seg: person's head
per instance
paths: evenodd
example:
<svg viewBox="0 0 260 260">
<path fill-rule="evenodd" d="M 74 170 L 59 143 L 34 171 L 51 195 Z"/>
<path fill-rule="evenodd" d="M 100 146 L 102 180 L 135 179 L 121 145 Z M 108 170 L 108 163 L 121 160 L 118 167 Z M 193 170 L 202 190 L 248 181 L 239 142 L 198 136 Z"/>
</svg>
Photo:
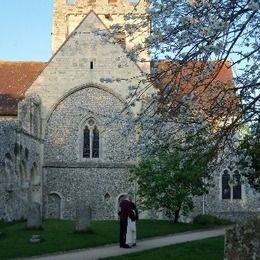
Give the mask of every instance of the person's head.
<svg viewBox="0 0 260 260">
<path fill-rule="evenodd" d="M 121 195 L 119 199 L 119 202 L 121 202 L 127 198 L 127 195 L 125 194 L 123 195 Z"/>
<path fill-rule="evenodd" d="M 127 196 L 129 201 L 132 202 L 133 198 L 132 194 L 128 194 Z"/>
</svg>

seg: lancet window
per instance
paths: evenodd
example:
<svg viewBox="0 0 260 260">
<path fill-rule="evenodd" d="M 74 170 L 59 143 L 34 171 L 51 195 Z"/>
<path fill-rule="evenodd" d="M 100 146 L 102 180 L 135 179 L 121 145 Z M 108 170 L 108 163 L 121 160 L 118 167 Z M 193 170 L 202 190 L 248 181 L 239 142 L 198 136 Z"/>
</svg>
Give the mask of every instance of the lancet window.
<svg viewBox="0 0 260 260">
<path fill-rule="evenodd" d="M 83 131 L 83 158 L 91 158 L 89 159 L 95 158 L 99 158 L 100 156 L 100 136 L 98 127 L 94 118 L 91 118 L 87 120 L 87 123 Z"/>
</svg>

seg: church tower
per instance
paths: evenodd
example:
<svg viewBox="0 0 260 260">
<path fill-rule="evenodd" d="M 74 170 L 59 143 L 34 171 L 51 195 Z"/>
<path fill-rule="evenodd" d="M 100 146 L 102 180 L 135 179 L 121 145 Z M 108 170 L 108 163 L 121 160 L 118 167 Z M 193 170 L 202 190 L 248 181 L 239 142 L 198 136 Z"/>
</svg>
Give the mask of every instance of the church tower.
<svg viewBox="0 0 260 260">
<path fill-rule="evenodd" d="M 147 18 L 147 14 L 148 0 L 130 1 L 132 0 L 54 0 L 53 28 L 52 29 L 52 52 L 55 53 L 71 33 L 79 24 L 86 15 L 92 10 L 96 13 L 100 20 L 104 23 L 107 28 L 111 30 L 111 26 L 116 25 L 123 29 L 118 29 L 118 32 L 114 36 L 119 43 L 128 51 L 135 47 L 137 45 L 143 44 L 149 35 L 149 24 Z M 137 24 L 136 28 L 130 34 L 123 28 L 126 23 Z M 148 60 L 148 53 L 146 48 L 140 53 L 138 55 L 138 60 Z M 147 71 L 148 67 L 148 63 L 137 62 L 144 71 Z M 134 15 L 134 18 L 126 21 L 125 19 L 126 15 L 130 13 Z"/>
</svg>

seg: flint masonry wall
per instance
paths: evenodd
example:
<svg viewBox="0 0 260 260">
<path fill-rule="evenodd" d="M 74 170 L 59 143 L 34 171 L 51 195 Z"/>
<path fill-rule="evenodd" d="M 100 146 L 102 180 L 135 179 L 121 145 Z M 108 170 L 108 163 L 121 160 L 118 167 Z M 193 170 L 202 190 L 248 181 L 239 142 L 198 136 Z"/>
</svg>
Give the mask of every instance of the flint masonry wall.
<svg viewBox="0 0 260 260">
<path fill-rule="evenodd" d="M 239 166 L 234 164 L 237 160 L 236 155 L 231 155 L 222 158 L 221 163 L 215 170 L 212 174 L 213 177 L 212 182 L 214 185 L 214 187 L 210 188 L 208 194 L 203 197 L 196 198 L 195 203 L 196 207 L 193 213 L 194 216 L 203 213 L 203 198 L 204 200 L 204 213 L 214 215 L 221 218 L 226 218 L 235 221 L 259 215 L 260 213 L 260 193 L 251 188 L 247 181 L 243 176 L 243 171 L 248 169 L 240 169 Z M 235 199 L 231 197 L 230 199 L 222 199 L 222 176 L 225 170 L 228 174 L 232 177 L 235 172 L 238 172 L 241 176 L 241 199 Z M 232 190 L 232 183 L 229 184 Z"/>
<path fill-rule="evenodd" d="M 54 110 L 47 124 L 44 149 L 44 204 L 45 205 L 44 213 L 46 217 L 51 217 L 74 218 L 76 213 L 76 207 L 80 202 L 91 206 L 94 219 L 108 219 L 115 218 L 117 211 L 117 201 L 120 194 L 130 192 L 134 188 L 129 180 L 130 175 L 129 171 L 135 158 L 134 150 L 135 136 L 132 132 L 128 132 L 131 122 L 133 116 L 130 111 L 122 112 L 124 105 L 117 97 L 97 86 L 87 86 L 76 91 L 61 101 Z M 96 120 L 100 134 L 100 158 L 89 159 L 83 158 L 83 131 L 86 120 L 91 117 Z"/>
<path fill-rule="evenodd" d="M 0 136 L 5 138 L 0 138 L 0 162 L 4 163 L 5 154 L 9 151 L 11 146 L 15 141 L 16 137 L 17 119 L 13 117 L 7 118 L 9 117 L 4 117 L 0 118 Z"/>
<path fill-rule="evenodd" d="M 0 218 L 4 219 L 8 221 L 20 219 L 26 217 L 26 211 L 28 204 L 32 201 L 41 202 L 41 187 L 40 164 L 40 142 L 17 127 L 16 122 L 12 122 L 11 125 L 1 124 L 5 132 L 9 132 L 4 136 L 10 138 L 6 139 L 10 143 L 4 142 L 6 146 L 1 146 L 1 153 L 4 153 L 4 162 L 1 163 L 0 176 L 0 193 L 1 197 Z"/>
<path fill-rule="evenodd" d="M 4 218 L 4 219 L 8 217 L 7 214 L 5 206 L 9 198 L 7 191 L 7 187 L 8 183 L 6 183 L 10 181 L 10 176 L 8 176 L 5 170 L 5 158 L 7 153 L 9 153 L 13 146 L 15 142 L 16 138 L 16 134 L 17 122 L 16 118 L 12 117 L 2 117 L 0 121 L 0 175 L 0 219 Z"/>
<path fill-rule="evenodd" d="M 132 116 L 130 111 L 122 112 L 124 108 L 124 103 L 110 93 L 97 86 L 90 85 L 76 91 L 61 101 L 53 112 L 48 122 L 46 129 L 44 152 L 44 162 L 62 162 L 73 163 L 83 161 L 82 154 L 82 149 L 83 131 L 86 119 L 93 117 L 96 121 L 100 132 L 101 152 L 101 160 L 106 161 L 115 162 L 126 161 L 133 159 L 131 146 L 135 141 L 133 136 L 126 130 L 130 127 Z"/>
<path fill-rule="evenodd" d="M 128 179 L 130 175 L 128 165 L 121 164 L 116 167 L 116 164 L 99 164 L 95 166 L 90 164 L 77 164 L 73 166 L 69 165 L 68 167 L 54 166 L 46 166 L 44 172 L 44 216 L 50 218 L 59 218 L 72 219 L 76 217 L 76 208 L 78 204 L 86 205 L 90 205 L 92 212 L 93 219 L 113 219 L 117 218 L 117 203 L 120 195 L 126 192 L 133 192 L 134 187 L 130 185 Z"/>
<path fill-rule="evenodd" d="M 241 223 L 236 224 L 233 228 L 226 231 L 225 242 L 224 259 L 227 260 L 248 259 L 252 260 L 256 260 L 260 258 L 260 217 L 256 218 L 250 219 Z"/>
<path fill-rule="evenodd" d="M 35 97 L 26 98 L 19 103 L 18 114 L 18 118 L 3 118 L 0 122 L 0 137 L 2 135 L 0 147 L 0 192 L 1 197 L 0 218 L 10 221 L 25 218 L 28 204 L 33 201 L 41 203 L 41 158 L 40 156 L 41 140 L 39 136 L 40 132 L 39 116 L 40 114 L 40 100 Z"/>
<path fill-rule="evenodd" d="M 145 87 L 142 83 L 145 79 L 139 67 L 128 59 L 126 54 L 120 45 L 109 42 L 107 38 L 96 34 L 95 31 L 105 29 L 94 13 L 90 13 L 82 23 L 75 33 L 69 38 L 59 51 L 52 59 L 27 92 L 27 94 L 37 93 L 40 97 L 42 102 L 41 111 L 43 134 L 45 130 L 45 120 L 47 120 L 50 112 L 60 99 L 72 91 L 81 86 L 88 84 L 92 84 L 103 87 L 116 94 L 124 99 L 128 96 L 129 92 L 128 90 L 129 86 L 136 86 Z M 132 108 L 135 112 L 140 112 L 140 104 Z M 93 61 L 93 70 L 90 65 Z"/>
<path fill-rule="evenodd" d="M 95 33 L 96 29 L 106 29 L 94 13 L 90 13 L 77 30 L 66 42 L 49 63 L 33 84 L 26 94 L 28 96 L 38 94 L 41 101 L 41 125 L 44 150 L 43 159 L 43 204 L 45 217 L 66 218 L 75 218 L 75 206 L 82 201 L 93 207 L 93 218 L 115 218 L 117 199 L 120 194 L 131 191 L 134 187 L 129 183 L 128 178 L 133 158 L 131 144 L 135 142 L 135 136 L 125 130 L 141 106 L 137 106 L 122 112 L 128 92 L 128 87 L 137 85 L 144 78 L 140 69 L 126 57 L 126 54 L 120 45 L 112 42 Z M 82 151 L 80 147 L 82 144 L 83 124 L 89 117 L 93 117 L 100 127 L 101 145 L 101 159 L 91 161 L 81 160 Z M 87 190 L 94 191 L 88 195 Z M 91 61 L 93 61 L 93 68 L 91 68 Z"/>
</svg>

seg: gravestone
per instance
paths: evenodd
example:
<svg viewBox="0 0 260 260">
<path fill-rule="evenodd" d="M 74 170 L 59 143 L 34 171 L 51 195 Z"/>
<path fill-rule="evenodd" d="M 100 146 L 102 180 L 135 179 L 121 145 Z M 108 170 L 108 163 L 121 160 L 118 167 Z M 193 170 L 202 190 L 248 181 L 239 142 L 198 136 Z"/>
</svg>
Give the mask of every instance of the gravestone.
<svg viewBox="0 0 260 260">
<path fill-rule="evenodd" d="M 226 231 L 225 242 L 224 260 L 236 260 L 240 259 L 251 260 L 256 260 L 260 259 L 260 217 L 255 218 L 257 219 L 252 219 L 235 225 L 235 227 L 231 229 Z"/>
<path fill-rule="evenodd" d="M 84 205 L 80 205 L 77 207 L 76 216 L 76 231 L 78 231 L 82 232 L 91 230 L 91 218 L 92 218 L 91 214 L 91 210 L 90 206 Z"/>
<path fill-rule="evenodd" d="M 40 204 L 36 202 L 32 202 L 28 207 L 27 214 L 27 228 L 34 229 L 38 229 L 42 228 L 42 224 L 41 209 Z"/>
</svg>

